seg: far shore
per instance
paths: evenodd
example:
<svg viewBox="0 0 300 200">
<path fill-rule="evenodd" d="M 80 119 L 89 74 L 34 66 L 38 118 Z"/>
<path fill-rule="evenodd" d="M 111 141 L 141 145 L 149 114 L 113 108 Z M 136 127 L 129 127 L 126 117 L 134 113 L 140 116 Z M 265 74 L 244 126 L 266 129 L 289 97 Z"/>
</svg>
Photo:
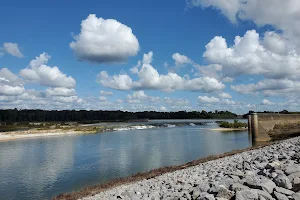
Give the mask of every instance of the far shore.
<svg viewBox="0 0 300 200">
<path fill-rule="evenodd" d="M 209 130 L 216 131 L 244 131 L 249 129 L 247 128 L 214 128 Z"/>
<path fill-rule="evenodd" d="M 18 139 L 29 138 L 44 137 L 70 135 L 78 134 L 95 133 L 94 131 L 86 131 L 80 130 L 82 131 L 71 130 L 53 129 L 51 130 L 32 130 L 20 131 L 4 132 L 0 132 L 0 142 L 13 140 Z"/>
</svg>

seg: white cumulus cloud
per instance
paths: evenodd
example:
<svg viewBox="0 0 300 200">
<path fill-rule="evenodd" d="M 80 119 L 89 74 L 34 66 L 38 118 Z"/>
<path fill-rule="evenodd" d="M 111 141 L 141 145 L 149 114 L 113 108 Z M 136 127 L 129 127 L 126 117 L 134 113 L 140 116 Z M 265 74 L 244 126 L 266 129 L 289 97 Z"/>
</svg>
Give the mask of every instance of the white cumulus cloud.
<svg viewBox="0 0 300 200">
<path fill-rule="evenodd" d="M 3 45 L 3 47 L 5 51 L 13 56 L 20 58 L 24 57 L 24 56 L 19 49 L 18 44 L 16 43 L 9 43 L 5 42 Z"/>
<path fill-rule="evenodd" d="M 100 93 L 101 95 L 106 96 L 112 96 L 113 94 L 113 92 L 111 91 L 107 91 L 101 90 Z"/>
<path fill-rule="evenodd" d="M 79 34 L 74 36 L 74 41 L 70 43 L 70 47 L 74 52 L 78 59 L 82 60 L 86 60 L 91 62 L 102 63 L 120 63 L 124 62 L 131 56 L 135 56 L 139 50 L 139 43 L 137 38 L 132 32 L 131 28 L 113 19 L 107 19 L 99 18 L 94 14 L 90 14 L 86 19 L 82 21 L 81 26 L 81 31 Z"/>
<path fill-rule="evenodd" d="M 51 67 L 46 65 L 48 61 L 51 57 L 46 53 L 44 52 L 39 56 L 32 60 L 27 68 L 20 70 L 20 74 L 26 81 L 31 82 L 38 83 L 45 86 L 56 87 L 74 88 L 76 84 L 76 83 L 75 79 L 70 76 L 68 76 L 62 72 L 60 70 L 57 66 Z"/>
<path fill-rule="evenodd" d="M 151 59 L 147 59 L 146 58 L 147 62 L 143 62 L 140 68 L 137 69 L 136 73 L 139 79 L 135 82 L 128 74 L 122 74 L 110 76 L 106 71 L 102 71 L 98 74 L 97 79 L 99 83 L 106 87 L 107 87 L 119 90 L 128 90 L 132 89 L 139 90 L 151 89 L 155 90 L 159 90 L 167 92 L 171 92 L 176 90 L 199 91 L 207 93 L 220 90 L 226 86 L 221 82 L 214 78 L 205 76 L 191 79 L 187 77 L 182 77 L 176 73 L 170 72 L 166 74 L 160 74 L 148 61 L 153 59 L 151 53 Z"/>
<path fill-rule="evenodd" d="M 219 64 L 223 66 L 223 73 L 229 76 L 235 76 L 245 74 L 262 75 L 267 78 L 280 79 L 286 78 L 293 79 L 299 79 L 300 71 L 300 56 L 293 51 L 293 49 L 283 55 L 281 50 L 285 48 L 281 40 L 280 44 L 275 44 L 271 45 L 272 41 L 266 43 L 270 43 L 267 48 L 263 45 L 267 42 L 260 41 L 259 34 L 254 30 L 247 31 L 243 37 L 237 36 L 234 41 L 234 45 L 232 47 L 228 47 L 226 41 L 223 37 L 217 36 L 210 41 L 206 46 L 206 50 L 203 55 L 207 60 L 213 63 Z M 271 33 L 266 33 L 265 36 L 269 34 L 274 35 L 266 37 L 278 37 Z"/>
<path fill-rule="evenodd" d="M 229 94 L 224 92 L 220 92 L 219 95 L 219 97 L 225 99 L 229 99 L 233 97 Z"/>
<path fill-rule="evenodd" d="M 74 96 L 76 94 L 75 89 L 69 88 L 60 87 L 56 87 L 54 88 L 50 88 L 46 89 L 46 94 L 50 96 Z"/>
<path fill-rule="evenodd" d="M 262 102 L 263 105 L 274 105 L 274 103 L 266 99 L 265 98 Z"/>
<path fill-rule="evenodd" d="M 218 98 L 214 97 L 203 96 L 199 96 L 198 99 L 201 103 L 216 103 L 220 101 Z"/>
<path fill-rule="evenodd" d="M 24 86 L 23 85 L 23 81 L 16 75 L 6 68 L 2 68 L 1 70 L 0 68 L 0 95 L 2 95 L 13 96 L 22 94 L 25 90 Z"/>
<path fill-rule="evenodd" d="M 172 56 L 173 60 L 174 59 L 176 67 L 177 66 L 183 65 L 186 64 L 192 64 L 193 62 L 191 59 L 184 55 L 178 53 L 174 53 Z"/>
<path fill-rule="evenodd" d="M 290 0 L 286 1 L 278 0 L 217 0 L 188 0 L 188 5 L 193 6 L 212 7 L 218 9 L 223 14 L 230 20 L 234 23 L 236 23 L 238 19 L 241 20 L 251 20 L 259 26 L 270 25 L 274 26 L 275 28 L 283 31 L 285 35 L 291 38 L 297 39 L 300 35 L 300 26 L 296 25 L 300 23 L 300 0 Z M 300 44 L 297 40 L 294 41 Z"/>
</svg>

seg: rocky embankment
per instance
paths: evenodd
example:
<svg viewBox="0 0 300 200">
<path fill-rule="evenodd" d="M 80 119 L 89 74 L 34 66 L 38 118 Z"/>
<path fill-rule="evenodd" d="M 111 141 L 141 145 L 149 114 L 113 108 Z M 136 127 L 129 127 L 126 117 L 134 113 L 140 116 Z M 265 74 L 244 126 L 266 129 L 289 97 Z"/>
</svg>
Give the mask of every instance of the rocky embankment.
<svg viewBox="0 0 300 200">
<path fill-rule="evenodd" d="M 84 198 L 85 200 L 108 199 L 147 199 L 151 200 L 166 199 L 188 199 L 211 200 L 217 199 L 222 200 L 228 199 L 251 200 L 268 200 L 272 199 L 283 200 L 287 200 L 291 199 L 300 200 L 300 137 L 275 143 L 276 144 L 258 149 L 249 151 L 200 164 L 195 166 L 162 175 L 151 179 L 145 180 L 130 184 L 117 187 L 98 194 L 96 195 Z"/>
</svg>

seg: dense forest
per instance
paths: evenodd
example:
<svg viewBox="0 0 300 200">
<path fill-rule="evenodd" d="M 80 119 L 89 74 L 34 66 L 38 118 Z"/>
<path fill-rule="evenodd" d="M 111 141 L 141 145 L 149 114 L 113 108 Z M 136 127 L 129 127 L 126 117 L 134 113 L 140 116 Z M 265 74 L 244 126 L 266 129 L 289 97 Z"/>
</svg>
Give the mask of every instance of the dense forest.
<svg viewBox="0 0 300 200">
<path fill-rule="evenodd" d="M 256 111 L 258 112 L 252 111 L 250 110 L 249 112 L 243 115 L 243 118 L 246 118 L 248 114 L 249 115 L 253 113 L 272 113 L 287 114 L 300 114 L 300 112 L 290 112 L 286 110 L 278 111 L 277 112 L 273 111 Z"/>
<path fill-rule="evenodd" d="M 62 111 L 54 110 L 28 110 L 8 109 L 6 110 L 0 110 L 0 121 L 5 122 L 42 122 L 57 121 L 64 122 L 69 121 L 79 122 L 102 121 L 123 121 L 143 119 L 228 119 L 237 118 L 237 115 L 228 111 L 222 111 L 208 112 L 204 111 L 204 110 L 200 112 L 196 111 L 188 112 L 184 111 L 172 112 L 162 112 L 150 111 L 138 112 L 116 111 L 96 111 L 78 110 L 80 111 L 72 110 L 60 110 Z"/>
</svg>

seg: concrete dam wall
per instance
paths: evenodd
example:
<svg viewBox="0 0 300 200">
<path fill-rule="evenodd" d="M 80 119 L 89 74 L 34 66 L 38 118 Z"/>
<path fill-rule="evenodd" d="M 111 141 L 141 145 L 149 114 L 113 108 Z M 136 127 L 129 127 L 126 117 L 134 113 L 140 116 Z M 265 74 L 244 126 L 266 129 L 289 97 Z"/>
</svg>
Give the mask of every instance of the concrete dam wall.
<svg viewBox="0 0 300 200">
<path fill-rule="evenodd" d="M 248 129 L 250 134 L 252 134 L 252 141 L 257 142 L 264 142 L 269 141 L 273 139 L 277 139 L 286 138 L 288 137 L 300 135 L 300 114 L 288 114 L 266 113 L 252 113 L 252 114 L 248 116 Z"/>
</svg>

